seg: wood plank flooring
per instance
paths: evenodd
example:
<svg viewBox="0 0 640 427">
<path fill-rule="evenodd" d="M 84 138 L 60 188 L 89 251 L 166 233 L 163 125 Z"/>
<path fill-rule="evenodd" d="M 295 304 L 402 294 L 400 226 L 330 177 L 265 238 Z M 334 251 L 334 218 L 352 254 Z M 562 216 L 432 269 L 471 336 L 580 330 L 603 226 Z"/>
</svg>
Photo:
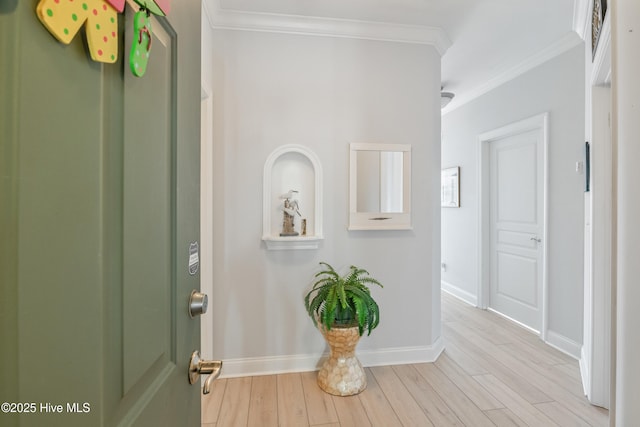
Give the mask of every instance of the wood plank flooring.
<svg viewBox="0 0 640 427">
<path fill-rule="evenodd" d="M 577 361 L 544 344 L 535 335 L 492 313 L 476 309 L 444 293 L 442 303 L 442 327 L 446 350 L 435 363 L 375 367 L 367 368 L 368 388 L 358 396 L 338 397 L 323 393 L 317 385 L 315 372 L 252 377 L 220 379 L 214 383 L 211 394 L 202 397 L 202 427 L 337 426 L 379 426 L 383 427 L 404 426 L 545 426 L 608 426 L 608 411 L 589 404 L 583 395 Z"/>
</svg>

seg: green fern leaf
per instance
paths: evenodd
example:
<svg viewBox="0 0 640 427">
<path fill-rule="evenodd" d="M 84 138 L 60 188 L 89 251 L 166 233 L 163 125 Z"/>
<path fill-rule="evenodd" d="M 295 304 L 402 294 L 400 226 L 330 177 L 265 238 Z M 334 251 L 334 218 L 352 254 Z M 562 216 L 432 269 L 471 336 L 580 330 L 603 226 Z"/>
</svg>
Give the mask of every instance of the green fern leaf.
<svg viewBox="0 0 640 427">
<path fill-rule="evenodd" d="M 316 279 L 311 289 L 304 298 L 305 307 L 315 326 L 318 327 L 318 322 L 329 331 L 334 324 L 348 325 L 352 322 L 357 325 L 361 336 L 366 329 L 368 335 L 380 322 L 379 307 L 372 296 L 368 285 L 383 286 L 379 281 L 369 275 L 368 271 L 351 265 L 348 272 L 344 276 L 340 276 L 332 266 L 325 262 L 321 262 L 322 270 L 315 274 Z"/>
</svg>

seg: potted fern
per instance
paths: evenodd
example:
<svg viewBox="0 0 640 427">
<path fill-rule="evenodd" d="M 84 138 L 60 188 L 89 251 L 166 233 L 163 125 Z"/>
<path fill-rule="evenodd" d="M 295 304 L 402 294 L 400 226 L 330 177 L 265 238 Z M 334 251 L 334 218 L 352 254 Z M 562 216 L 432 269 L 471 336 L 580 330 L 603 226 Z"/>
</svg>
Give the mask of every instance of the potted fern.
<svg viewBox="0 0 640 427">
<path fill-rule="evenodd" d="M 321 368 L 318 375 L 318 384 L 325 391 L 331 394 L 345 396 L 359 393 L 366 388 L 366 376 L 362 366 L 355 355 L 355 347 L 366 330 L 368 335 L 379 325 L 379 307 L 371 295 L 369 285 L 383 286 L 378 280 L 370 276 L 366 270 L 352 266 L 346 274 L 340 275 L 329 263 L 321 262 L 323 269 L 315 275 L 317 279 L 304 299 L 306 309 L 314 324 L 322 333 L 330 348 L 330 355 Z"/>
</svg>

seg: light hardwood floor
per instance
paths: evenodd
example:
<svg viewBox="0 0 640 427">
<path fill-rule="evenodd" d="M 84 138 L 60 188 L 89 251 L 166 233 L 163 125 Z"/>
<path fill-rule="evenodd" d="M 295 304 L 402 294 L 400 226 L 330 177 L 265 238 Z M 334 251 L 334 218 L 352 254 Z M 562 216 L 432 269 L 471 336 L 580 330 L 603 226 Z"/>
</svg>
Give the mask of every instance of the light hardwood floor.
<svg viewBox="0 0 640 427">
<path fill-rule="evenodd" d="M 442 303 L 442 327 L 446 350 L 435 363 L 389 366 L 367 368 L 368 388 L 358 396 L 338 397 L 323 393 L 317 385 L 315 372 L 223 379 L 217 380 L 210 395 L 203 397 L 203 427 L 262 426 L 379 426 L 383 427 L 402 426 L 608 426 L 608 411 L 590 405 L 583 395 L 578 365 L 575 360 L 547 346 L 531 333 L 492 313 L 473 308 L 444 293 Z"/>
</svg>

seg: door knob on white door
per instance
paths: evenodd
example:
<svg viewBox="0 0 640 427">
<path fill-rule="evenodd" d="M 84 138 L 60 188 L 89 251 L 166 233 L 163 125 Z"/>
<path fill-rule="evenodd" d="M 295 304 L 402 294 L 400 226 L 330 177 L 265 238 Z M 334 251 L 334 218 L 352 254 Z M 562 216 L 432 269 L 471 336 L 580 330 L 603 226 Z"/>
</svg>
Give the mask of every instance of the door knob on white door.
<svg viewBox="0 0 640 427">
<path fill-rule="evenodd" d="M 223 362 L 216 360 L 201 360 L 199 352 L 197 350 L 192 353 L 190 361 L 188 375 L 190 384 L 194 384 L 201 374 L 204 375 L 209 375 L 203 387 L 203 394 L 209 394 L 211 389 L 211 383 L 220 376 L 222 368 Z"/>
<path fill-rule="evenodd" d="M 539 243 L 541 242 L 541 239 L 540 238 L 536 236 L 537 237 L 531 237 L 530 240 L 535 241 Z"/>
</svg>

